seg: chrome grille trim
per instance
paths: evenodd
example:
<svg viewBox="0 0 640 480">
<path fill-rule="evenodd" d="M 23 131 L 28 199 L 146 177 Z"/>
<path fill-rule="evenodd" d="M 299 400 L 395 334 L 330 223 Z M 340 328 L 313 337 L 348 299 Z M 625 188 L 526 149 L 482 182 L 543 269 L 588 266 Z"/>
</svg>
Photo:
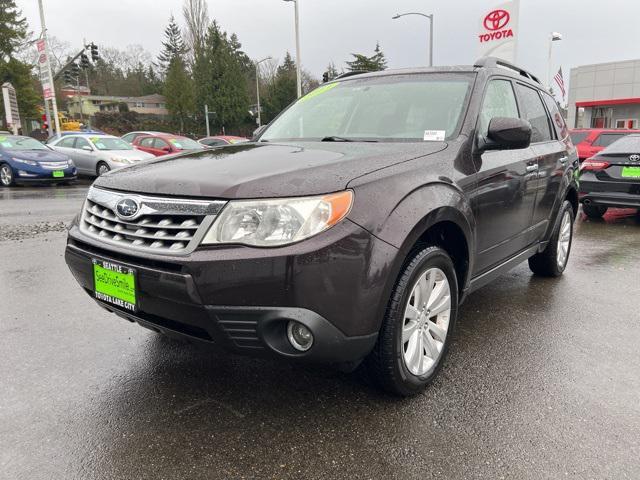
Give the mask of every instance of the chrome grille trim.
<svg viewBox="0 0 640 480">
<path fill-rule="evenodd" d="M 193 251 L 227 202 L 219 200 L 199 200 L 168 198 L 119 192 L 91 187 L 82 211 L 80 222 L 80 230 L 86 235 L 105 243 L 158 254 L 184 255 Z M 122 199 L 134 199 L 140 207 L 138 213 L 131 218 L 123 219 L 116 214 L 116 206 Z"/>
<path fill-rule="evenodd" d="M 58 169 L 64 169 L 68 168 L 69 164 L 67 161 L 53 162 L 44 162 L 40 161 L 39 164 L 42 168 L 47 169 L 53 170 Z"/>
</svg>

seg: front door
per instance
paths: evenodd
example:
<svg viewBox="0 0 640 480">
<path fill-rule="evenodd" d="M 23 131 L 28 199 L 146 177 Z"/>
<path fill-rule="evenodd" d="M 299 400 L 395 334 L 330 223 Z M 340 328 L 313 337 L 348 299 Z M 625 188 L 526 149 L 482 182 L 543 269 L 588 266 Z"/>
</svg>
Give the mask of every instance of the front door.
<svg viewBox="0 0 640 480">
<path fill-rule="evenodd" d="M 476 217 L 477 231 L 476 249 L 477 253 L 474 275 L 481 274 L 528 247 L 528 230 L 531 224 L 536 195 L 536 172 L 538 167 L 535 155 L 531 148 L 515 150 L 486 151 L 476 158 L 477 170 L 477 186 L 471 197 Z M 486 137 L 490 120 L 496 117 L 520 118 L 512 81 L 505 79 L 495 79 L 488 82 L 476 134 Z"/>
</svg>

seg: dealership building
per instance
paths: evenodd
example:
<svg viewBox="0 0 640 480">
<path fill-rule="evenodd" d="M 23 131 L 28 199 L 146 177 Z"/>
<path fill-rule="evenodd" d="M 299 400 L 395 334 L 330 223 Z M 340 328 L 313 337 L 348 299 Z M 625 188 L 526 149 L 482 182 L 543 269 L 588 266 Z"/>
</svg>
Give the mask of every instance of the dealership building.
<svg viewBox="0 0 640 480">
<path fill-rule="evenodd" d="M 598 64 L 576 67 L 571 70 L 570 78 L 568 106 L 568 123 L 571 128 L 640 128 L 640 59 L 627 61 Z"/>
</svg>

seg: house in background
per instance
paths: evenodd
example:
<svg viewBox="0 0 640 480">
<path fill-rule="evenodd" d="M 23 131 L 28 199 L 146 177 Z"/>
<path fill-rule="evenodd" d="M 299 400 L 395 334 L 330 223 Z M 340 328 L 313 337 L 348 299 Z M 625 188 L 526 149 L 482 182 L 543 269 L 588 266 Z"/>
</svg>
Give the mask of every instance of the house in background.
<svg viewBox="0 0 640 480">
<path fill-rule="evenodd" d="M 165 97 L 158 94 L 146 95 L 148 96 L 134 97 L 108 96 L 90 95 L 81 95 L 68 98 L 67 109 L 69 115 L 76 119 L 83 117 L 94 117 L 97 112 L 119 112 L 125 103 L 129 111 L 133 111 L 143 115 L 151 115 L 163 118 L 167 118 L 168 114 Z"/>
</svg>

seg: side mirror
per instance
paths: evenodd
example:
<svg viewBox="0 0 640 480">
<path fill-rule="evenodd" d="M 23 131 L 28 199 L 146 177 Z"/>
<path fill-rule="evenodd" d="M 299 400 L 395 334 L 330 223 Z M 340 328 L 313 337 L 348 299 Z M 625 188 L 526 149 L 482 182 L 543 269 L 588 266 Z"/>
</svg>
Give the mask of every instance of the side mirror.
<svg viewBox="0 0 640 480">
<path fill-rule="evenodd" d="M 268 126 L 269 125 L 262 125 L 253 132 L 253 136 L 252 141 L 254 141 L 265 131 Z"/>
<path fill-rule="evenodd" d="M 84 146 L 82 146 L 81 149 L 89 152 L 92 152 L 93 150 L 90 146 L 86 145 Z"/>
<path fill-rule="evenodd" d="M 493 117 L 490 122 L 486 139 L 481 139 L 481 150 L 507 150 L 528 148 L 531 142 L 532 130 L 531 124 L 528 121 L 517 118 L 503 117 Z"/>
</svg>

